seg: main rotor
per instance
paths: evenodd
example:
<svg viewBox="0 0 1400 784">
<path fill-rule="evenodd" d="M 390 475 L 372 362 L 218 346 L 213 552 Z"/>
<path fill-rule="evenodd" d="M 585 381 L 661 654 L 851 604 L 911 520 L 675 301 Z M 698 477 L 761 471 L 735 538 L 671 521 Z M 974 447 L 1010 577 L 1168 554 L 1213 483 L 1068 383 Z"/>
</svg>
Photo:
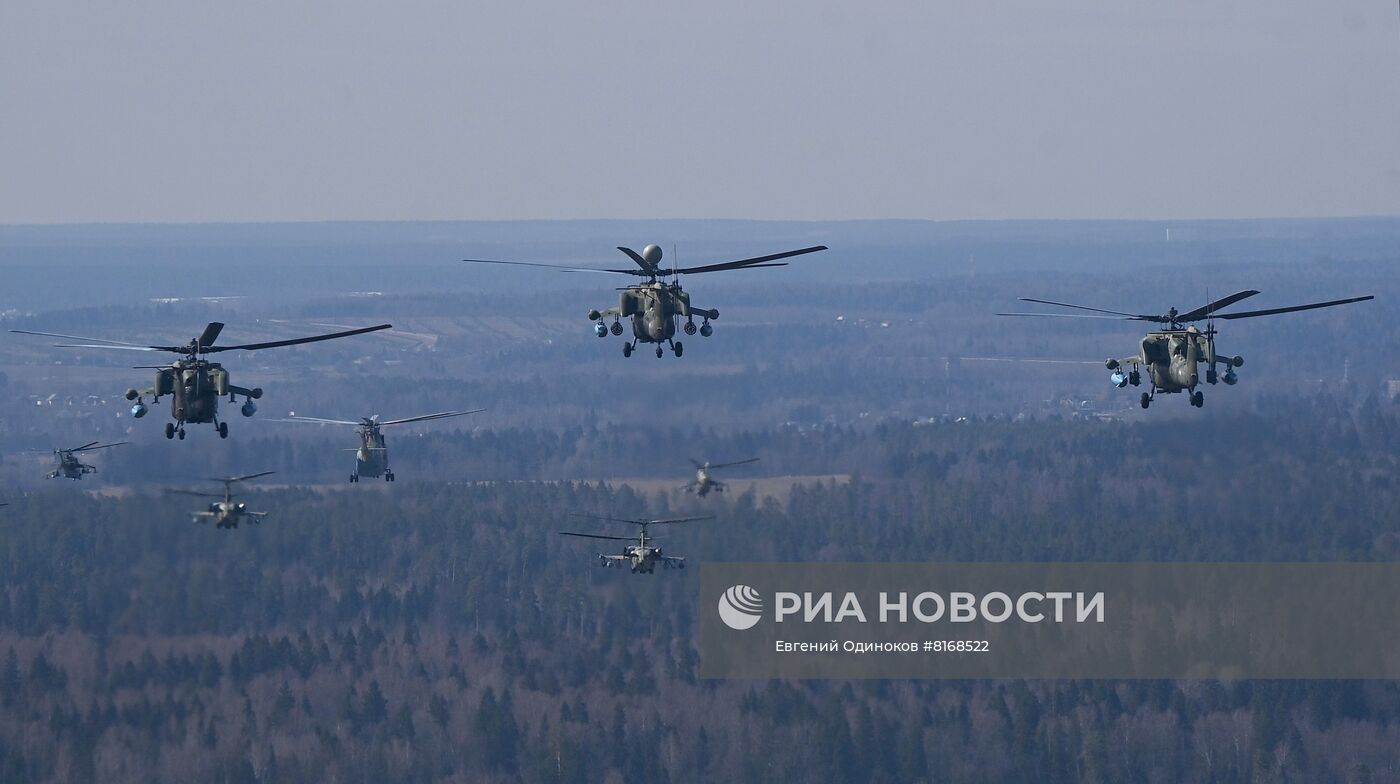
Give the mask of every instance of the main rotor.
<svg viewBox="0 0 1400 784">
<path fill-rule="evenodd" d="M 51 337 L 69 340 L 86 341 L 82 343 L 56 344 L 56 347 L 153 352 L 168 352 L 181 355 L 184 361 L 203 362 L 206 354 L 240 350 L 250 351 L 304 344 L 352 336 L 391 328 L 391 324 L 385 324 L 306 337 L 246 344 L 219 346 L 214 345 L 225 325 L 220 322 L 209 322 L 199 336 L 182 345 L 144 345 L 115 340 L 24 330 L 9 330 L 13 333 Z"/>
<path fill-rule="evenodd" d="M 639 537 L 612 536 L 587 533 L 564 531 L 558 532 L 563 535 L 586 538 L 621 541 L 636 541 L 640 540 L 641 546 L 645 547 L 650 537 L 648 531 L 650 526 L 690 522 L 713 519 L 713 515 L 675 518 L 652 519 L 640 518 L 621 518 L 592 514 L 576 513 L 572 516 L 612 522 L 628 523 L 639 527 Z"/>
<path fill-rule="evenodd" d="M 664 255 L 659 245 L 649 244 L 639 252 L 624 246 L 616 247 L 635 264 L 635 268 L 595 268 L 543 263 L 478 259 L 464 259 L 465 262 L 553 268 L 573 272 L 587 272 L 629 275 L 645 278 L 647 283 L 654 283 L 660 279 L 676 277 L 680 275 L 743 269 L 786 266 L 785 259 L 829 249 L 823 245 L 814 246 L 762 256 L 692 267 L 671 267 L 663 269 L 660 265 Z"/>
<path fill-rule="evenodd" d="M 1230 313 L 1219 313 L 1221 309 L 1260 293 L 1256 290 L 1244 290 L 1183 313 L 1173 307 L 1163 314 L 1137 314 L 1061 302 L 1021 297 L 1020 301 L 1093 312 L 1100 315 L 1056 313 L 997 313 L 1001 316 L 1083 318 L 1140 321 L 1167 325 L 1169 330 L 1181 330 L 1192 322 L 1249 318 L 1315 309 L 1359 302 L 1374 299 L 1372 295 L 1294 306 Z M 1207 332 L 1214 334 L 1214 327 L 1208 327 Z"/>
</svg>

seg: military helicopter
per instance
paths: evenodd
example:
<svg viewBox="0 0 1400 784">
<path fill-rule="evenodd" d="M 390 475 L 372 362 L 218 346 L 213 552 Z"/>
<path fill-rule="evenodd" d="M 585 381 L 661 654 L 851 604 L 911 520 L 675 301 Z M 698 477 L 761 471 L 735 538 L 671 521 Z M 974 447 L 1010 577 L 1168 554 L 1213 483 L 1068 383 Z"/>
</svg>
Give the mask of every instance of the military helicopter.
<svg viewBox="0 0 1400 784">
<path fill-rule="evenodd" d="M 245 401 L 240 410 L 244 417 L 252 417 L 258 408 L 254 402 L 264 394 L 260 388 L 247 388 L 231 385 L 229 372 L 219 364 L 205 359 L 206 354 L 238 350 L 251 351 L 334 339 L 392 328 L 388 324 L 308 337 L 230 346 L 214 346 L 225 324 L 211 321 L 197 338 L 182 346 L 139 345 L 120 341 L 23 330 L 9 330 L 14 333 L 96 342 L 76 344 L 58 344 L 57 347 L 177 353 L 184 356 L 167 366 L 139 366 L 135 369 L 155 369 L 156 373 L 153 386 L 144 390 L 128 389 L 126 398 L 135 402 L 130 411 L 134 418 L 144 417 L 148 411 L 143 396 L 150 395 L 157 404 L 163 395 L 171 395 L 171 415 L 174 420 L 165 425 L 166 439 L 185 438 L 185 423 L 213 423 L 221 438 L 228 438 L 228 422 L 220 422 L 217 415 L 219 398 L 227 394 L 230 403 L 237 402 L 237 395 L 244 395 Z"/>
<path fill-rule="evenodd" d="M 208 504 L 207 510 L 192 513 L 192 523 L 206 523 L 213 519 L 217 528 L 237 528 L 241 519 L 246 519 L 251 523 L 258 523 L 270 513 L 249 511 L 244 503 L 235 503 L 232 499 L 231 487 L 235 483 L 274 474 L 273 470 L 245 476 L 207 480 L 224 484 L 223 494 L 177 489 L 168 489 L 166 493 L 221 499 Z"/>
<path fill-rule="evenodd" d="M 1111 370 L 1110 380 L 1116 387 L 1139 386 L 1142 380 L 1139 367 L 1146 366 L 1151 390 L 1141 393 L 1140 406 L 1147 409 L 1157 393 L 1188 392 L 1188 400 L 1193 407 L 1203 407 L 1203 392 L 1196 389 L 1199 382 L 1198 364 L 1206 363 L 1205 383 L 1213 385 L 1219 380 L 1230 386 L 1238 382 L 1235 370 L 1245 362 L 1241 356 L 1224 356 L 1216 352 L 1214 320 L 1242 319 L 1315 309 L 1371 300 L 1371 295 L 1302 305 L 1231 313 L 1218 313 L 1220 309 L 1261 293 L 1255 290 L 1244 290 L 1184 313 L 1171 308 L 1163 315 L 1135 314 L 1039 299 L 1019 298 L 1023 301 L 1089 311 L 1108 315 L 1049 313 L 1001 313 L 1000 316 L 1036 316 L 1143 321 L 1166 325 L 1165 329 L 1151 331 L 1141 340 L 1138 354 L 1124 358 L 1106 360 L 1106 367 Z M 1192 324 L 1203 320 L 1207 322 L 1206 331 L 1200 331 Z M 1223 377 L 1217 373 L 1220 363 L 1226 367 Z M 1125 374 L 1123 366 L 1131 366 Z"/>
<path fill-rule="evenodd" d="M 689 296 L 679 283 L 679 275 L 768 267 L 787 266 L 779 260 L 825 250 L 827 246 L 815 246 L 763 256 L 699 266 L 662 269 L 658 267 L 663 255 L 662 248 L 653 244 L 645 246 L 640 254 L 628 247 L 618 247 L 638 268 L 604 269 L 524 262 L 470 259 L 465 262 L 542 267 L 578 272 L 594 272 L 637 276 L 645 280 L 620 289 L 619 306 L 603 310 L 589 310 L 587 318 L 595 322 L 594 333 L 597 337 L 619 336 L 623 333 L 622 318 L 630 318 L 633 338 L 622 347 L 624 356 L 630 357 L 638 342 L 658 344 L 655 350 L 657 358 L 663 357 L 663 343 L 669 345 L 676 358 L 683 355 L 683 343 L 675 340 L 677 318 L 686 318 L 683 330 L 689 336 L 698 332 L 693 318 L 700 315 L 702 322 L 698 329 L 701 337 L 710 337 L 714 331 L 709 321 L 719 318 L 718 310 L 692 307 Z M 603 322 L 610 316 L 613 320 L 611 327 Z"/>
<path fill-rule="evenodd" d="M 688 493 L 693 493 L 700 497 L 705 497 L 710 491 L 721 492 L 727 490 L 727 484 L 711 477 L 710 472 L 714 470 L 756 462 L 760 459 L 757 457 L 728 463 L 712 464 L 707 461 L 702 463 L 693 459 L 689 462 L 696 467 L 696 478 L 682 488 Z"/>
<path fill-rule="evenodd" d="M 47 474 L 46 479 L 52 479 L 61 477 L 73 480 L 81 480 L 84 475 L 97 473 L 98 469 L 94 466 L 81 462 L 77 455 L 84 452 L 124 445 L 130 442 L 121 442 L 99 445 L 99 441 L 94 441 L 79 447 L 68 449 L 57 449 L 53 451 L 56 461 L 55 468 Z"/>
<path fill-rule="evenodd" d="M 599 564 L 604 567 L 620 568 L 627 564 L 633 573 L 653 574 L 658 563 L 668 569 L 685 569 L 685 557 L 663 555 L 662 549 L 653 545 L 648 533 L 649 526 L 713 519 L 713 516 L 688 517 L 650 520 L 621 518 L 587 514 L 578 514 L 577 516 L 600 520 L 633 524 L 640 527 L 639 537 L 611 536 L 565 531 L 559 535 L 606 540 L 637 542 L 623 547 L 623 553 L 616 555 L 598 554 Z"/>
<path fill-rule="evenodd" d="M 377 414 L 354 421 L 297 416 L 273 421 L 288 422 L 299 422 L 351 426 L 356 427 L 361 444 L 356 451 L 356 466 L 350 477 L 350 483 L 357 483 L 361 477 L 377 478 L 381 476 L 388 482 L 395 482 L 395 474 L 389 469 L 387 445 L 384 437 L 380 432 L 380 428 L 478 413 L 484 409 L 443 412 L 395 420 L 381 421 Z"/>
</svg>

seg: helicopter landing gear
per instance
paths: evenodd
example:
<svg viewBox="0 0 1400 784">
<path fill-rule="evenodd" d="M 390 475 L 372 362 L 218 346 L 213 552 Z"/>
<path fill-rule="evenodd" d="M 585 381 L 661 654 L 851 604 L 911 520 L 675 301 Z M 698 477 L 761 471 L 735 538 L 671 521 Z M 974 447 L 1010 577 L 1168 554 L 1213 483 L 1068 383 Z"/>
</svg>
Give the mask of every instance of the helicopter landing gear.
<svg viewBox="0 0 1400 784">
<path fill-rule="evenodd" d="M 1203 407 L 1203 392 L 1199 391 L 1195 391 L 1190 398 L 1191 405 L 1197 408 Z"/>
<path fill-rule="evenodd" d="M 186 437 L 186 430 L 182 427 L 177 431 L 178 439 L 183 441 Z"/>
<path fill-rule="evenodd" d="M 391 471 L 386 471 L 385 476 L 385 482 L 395 482 L 395 475 Z"/>
<path fill-rule="evenodd" d="M 349 480 L 352 483 L 358 483 L 359 477 L 357 473 L 352 473 Z"/>
<path fill-rule="evenodd" d="M 1140 404 L 1143 409 L 1147 409 L 1150 405 L 1152 398 L 1148 393 L 1145 392 L 1141 394 L 1140 400 Z"/>
<path fill-rule="evenodd" d="M 683 355 L 683 343 L 677 341 L 672 344 L 672 348 L 674 355 L 678 358 Z"/>
<path fill-rule="evenodd" d="M 664 351 L 662 347 L 658 345 L 655 352 L 657 358 L 660 359 L 663 355 Z"/>
<path fill-rule="evenodd" d="M 167 422 L 165 425 L 165 437 L 168 439 L 173 439 L 175 431 L 175 424 Z"/>
<path fill-rule="evenodd" d="M 624 357 L 629 357 L 632 355 L 634 348 L 634 344 L 630 342 L 623 344 L 623 351 Z"/>
<path fill-rule="evenodd" d="M 221 422 L 217 424 L 216 428 L 218 432 L 221 439 L 226 439 L 228 436 L 228 426 L 226 422 Z"/>
</svg>

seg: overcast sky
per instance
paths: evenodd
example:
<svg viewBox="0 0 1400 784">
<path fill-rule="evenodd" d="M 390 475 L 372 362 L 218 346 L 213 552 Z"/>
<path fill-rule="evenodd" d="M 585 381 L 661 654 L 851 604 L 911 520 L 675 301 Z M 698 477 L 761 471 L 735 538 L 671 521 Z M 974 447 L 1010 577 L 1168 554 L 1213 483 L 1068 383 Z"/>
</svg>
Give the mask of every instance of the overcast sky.
<svg viewBox="0 0 1400 784">
<path fill-rule="evenodd" d="M 1239 1 L 1202 0 L 824 2 L 366 2 L 84 2 L 0 1 L 0 223 L 573 218 L 1145 218 L 1400 215 L 1400 8 L 1395 0 Z"/>
</svg>

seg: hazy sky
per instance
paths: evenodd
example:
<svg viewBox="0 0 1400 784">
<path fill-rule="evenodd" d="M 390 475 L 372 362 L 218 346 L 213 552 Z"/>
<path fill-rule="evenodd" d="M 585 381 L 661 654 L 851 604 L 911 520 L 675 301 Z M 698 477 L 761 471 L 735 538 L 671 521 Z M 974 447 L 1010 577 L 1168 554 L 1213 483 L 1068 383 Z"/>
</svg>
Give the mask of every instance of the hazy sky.
<svg viewBox="0 0 1400 784">
<path fill-rule="evenodd" d="M 1400 8 L 1395 0 L 1006 2 L 978 0 L 906 2 L 434 2 L 70 2 L 3 0 L 0 4 L 0 223 L 116 221 L 292 221 L 325 219 L 698 218 L 1176 218 L 1400 214 Z"/>
</svg>

